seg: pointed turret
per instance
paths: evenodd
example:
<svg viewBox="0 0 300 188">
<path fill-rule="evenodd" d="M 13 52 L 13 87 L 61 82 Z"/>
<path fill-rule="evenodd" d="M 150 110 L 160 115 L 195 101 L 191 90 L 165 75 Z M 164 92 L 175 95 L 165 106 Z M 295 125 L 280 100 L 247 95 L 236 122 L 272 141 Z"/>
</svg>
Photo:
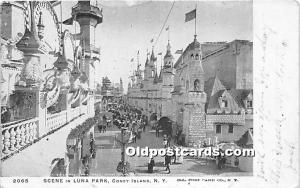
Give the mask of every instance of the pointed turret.
<svg viewBox="0 0 300 188">
<path fill-rule="evenodd" d="M 148 54 L 149 55 L 147 52 L 147 59 L 146 57 L 145 67 L 148 66 L 149 62 Z"/>
<path fill-rule="evenodd" d="M 169 41 L 168 39 L 167 49 L 166 53 L 164 57 L 164 64 L 163 68 L 168 68 L 173 67 L 173 62 L 174 58 L 172 54 L 171 53 L 171 46 Z"/>
<path fill-rule="evenodd" d="M 162 69 L 161 67 L 158 79 L 158 80 L 161 84 L 163 81 L 162 73 Z"/>
<path fill-rule="evenodd" d="M 152 47 L 152 50 L 150 58 L 150 62 L 155 62 L 157 59 L 157 57 L 155 57 L 154 52 L 154 47 Z"/>
<path fill-rule="evenodd" d="M 153 83 L 156 84 L 159 82 L 159 78 L 157 74 L 157 73 L 156 71 L 154 78 Z"/>
</svg>

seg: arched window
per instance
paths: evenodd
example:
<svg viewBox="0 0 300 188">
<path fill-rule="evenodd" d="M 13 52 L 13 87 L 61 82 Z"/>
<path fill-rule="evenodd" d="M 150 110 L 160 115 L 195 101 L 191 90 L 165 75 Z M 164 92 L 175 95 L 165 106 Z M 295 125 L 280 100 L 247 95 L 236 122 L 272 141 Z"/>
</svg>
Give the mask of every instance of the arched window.
<svg viewBox="0 0 300 188">
<path fill-rule="evenodd" d="M 196 54 L 195 59 L 198 60 L 199 60 L 199 54 Z"/>
<path fill-rule="evenodd" d="M 151 77 L 154 77 L 154 70 L 152 70 L 151 73 Z"/>
<path fill-rule="evenodd" d="M 195 55 L 191 54 L 191 58 L 194 58 L 194 56 Z"/>
<path fill-rule="evenodd" d="M 200 91 L 200 82 L 197 78 L 194 82 L 194 91 Z"/>
</svg>

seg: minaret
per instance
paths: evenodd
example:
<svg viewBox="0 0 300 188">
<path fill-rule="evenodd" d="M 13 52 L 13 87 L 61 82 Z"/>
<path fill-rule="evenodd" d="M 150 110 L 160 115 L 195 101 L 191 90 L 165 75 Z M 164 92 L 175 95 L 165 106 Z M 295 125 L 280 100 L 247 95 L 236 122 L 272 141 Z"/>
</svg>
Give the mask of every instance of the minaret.
<svg viewBox="0 0 300 188">
<path fill-rule="evenodd" d="M 89 89 L 93 90 L 95 88 L 94 84 L 95 64 L 100 62 L 100 48 L 96 47 L 95 44 L 95 31 L 98 24 L 102 23 L 103 20 L 102 9 L 100 10 L 98 6 L 92 5 L 91 1 L 78 1 L 77 5 L 76 6 L 72 8 L 72 18 L 79 23 L 80 27 L 80 33 L 79 36 L 81 37 L 76 39 L 80 39 L 80 45 L 81 45 L 84 52 L 85 60 L 83 71 L 86 73 L 89 79 Z"/>
<path fill-rule="evenodd" d="M 149 62 L 147 68 L 144 69 L 146 69 L 148 78 L 147 78 L 149 81 L 149 83 L 153 83 L 156 73 L 157 75 L 156 68 L 155 64 L 157 60 L 157 59 L 154 54 L 154 50 L 153 48 L 155 47 L 152 47 L 152 51 L 151 53 Z"/>
<path fill-rule="evenodd" d="M 171 46 L 169 41 L 168 39 L 167 50 L 167 51 L 164 57 L 164 62 L 163 69 L 162 73 L 163 85 L 169 86 L 173 85 L 174 75 L 174 71 L 173 64 L 174 58 L 172 54 L 171 53 Z"/>
<path fill-rule="evenodd" d="M 148 51 L 147 49 L 147 56 L 145 64 L 144 73 L 144 77 L 142 83 L 143 87 L 147 87 L 149 80 L 148 79 L 149 75 L 148 75 L 149 73 L 148 69 L 149 65 L 149 59 L 148 54 L 149 56 Z"/>
<path fill-rule="evenodd" d="M 162 89 L 162 98 L 166 100 L 164 100 L 162 101 L 161 108 L 161 115 L 163 116 L 172 117 L 173 113 L 172 115 L 173 111 L 169 109 L 173 108 L 172 107 L 172 97 L 171 92 L 173 91 L 173 87 L 174 83 L 173 84 L 174 76 L 174 71 L 173 64 L 174 58 L 172 54 L 171 53 L 171 46 L 169 41 L 168 39 L 167 49 L 166 53 L 164 57 L 164 64 L 161 71 L 162 86 L 161 91 Z"/>
<path fill-rule="evenodd" d="M 78 22 L 80 26 L 80 33 L 75 35 L 76 40 L 80 39 L 80 44 L 83 50 L 84 54 L 84 59 L 83 66 L 81 70 L 83 74 L 81 75 L 86 75 L 88 79 L 88 83 L 89 97 L 87 104 L 89 109 L 88 113 L 92 118 L 94 115 L 94 101 L 93 92 L 95 89 L 95 65 L 100 63 L 100 48 L 95 46 L 96 27 L 103 21 L 102 8 L 101 10 L 96 6 L 91 4 L 91 1 L 87 0 L 88 1 L 78 1 L 77 5 L 72 8 L 72 19 Z"/>
<path fill-rule="evenodd" d="M 171 53 L 171 46 L 169 41 L 168 39 L 167 50 L 166 55 L 164 57 L 164 67 L 162 68 L 168 68 L 173 67 L 173 63 L 174 59 L 173 55 Z"/>
<path fill-rule="evenodd" d="M 189 45 L 189 49 L 190 49 L 188 53 L 189 63 L 189 72 L 190 74 L 189 79 L 190 77 L 189 84 L 189 89 L 187 90 L 192 91 L 203 92 L 204 90 L 204 72 L 202 64 L 202 54 L 201 45 L 197 40 L 197 35 L 194 35 L 194 41 Z"/>
</svg>

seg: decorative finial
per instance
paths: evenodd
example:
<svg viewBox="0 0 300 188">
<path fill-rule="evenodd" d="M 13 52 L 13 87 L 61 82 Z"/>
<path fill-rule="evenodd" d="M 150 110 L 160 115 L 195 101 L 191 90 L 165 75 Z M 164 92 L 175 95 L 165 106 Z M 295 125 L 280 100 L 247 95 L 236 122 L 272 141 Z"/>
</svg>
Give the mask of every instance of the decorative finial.
<svg viewBox="0 0 300 188">
<path fill-rule="evenodd" d="M 44 27 L 45 27 L 43 23 L 42 16 L 42 10 L 40 13 L 39 20 L 37 25 L 38 29 L 38 37 L 41 39 L 45 38 L 44 37 Z"/>
<path fill-rule="evenodd" d="M 197 41 L 197 35 L 195 33 L 194 37 L 194 41 Z"/>
</svg>

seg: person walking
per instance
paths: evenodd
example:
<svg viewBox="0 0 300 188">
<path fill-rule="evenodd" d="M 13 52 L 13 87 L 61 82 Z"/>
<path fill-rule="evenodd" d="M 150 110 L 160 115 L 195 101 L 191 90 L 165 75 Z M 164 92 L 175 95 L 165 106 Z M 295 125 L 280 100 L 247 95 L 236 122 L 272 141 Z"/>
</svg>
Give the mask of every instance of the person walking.
<svg viewBox="0 0 300 188">
<path fill-rule="evenodd" d="M 107 132 L 106 131 L 106 129 L 107 125 L 105 123 L 103 126 L 103 133 Z"/>
<path fill-rule="evenodd" d="M 174 145 L 172 149 L 173 149 L 173 154 L 174 152 L 173 158 L 174 156 L 174 162 L 172 163 L 176 164 L 176 146 Z"/>
<path fill-rule="evenodd" d="M 164 148 L 167 148 L 168 142 L 167 137 L 168 136 L 164 135 L 163 142 Z"/>
<path fill-rule="evenodd" d="M 135 130 L 134 132 L 133 135 L 134 133 L 133 142 L 136 143 L 137 137 L 137 132 Z"/>
<path fill-rule="evenodd" d="M 170 147 L 171 143 L 171 135 L 168 135 L 167 138 L 167 147 Z"/>
<path fill-rule="evenodd" d="M 153 157 L 152 156 L 148 164 L 148 173 L 153 173 L 154 165 L 155 167 L 155 162 Z"/>
<path fill-rule="evenodd" d="M 143 120 L 142 122 L 143 131 L 144 133 L 146 128 L 146 124 Z"/>
<path fill-rule="evenodd" d="M 170 166 L 171 160 L 171 156 L 167 155 L 165 157 L 165 161 L 166 165 L 165 163 L 166 167 L 166 172 L 167 170 L 169 175 L 171 173 Z"/>
<path fill-rule="evenodd" d="M 106 116 L 104 115 L 102 119 L 103 120 L 102 127 L 103 133 L 106 132 L 107 120 Z"/>
<path fill-rule="evenodd" d="M 156 127 L 156 137 L 159 137 L 159 127 L 157 123 L 155 129 Z"/>
</svg>

